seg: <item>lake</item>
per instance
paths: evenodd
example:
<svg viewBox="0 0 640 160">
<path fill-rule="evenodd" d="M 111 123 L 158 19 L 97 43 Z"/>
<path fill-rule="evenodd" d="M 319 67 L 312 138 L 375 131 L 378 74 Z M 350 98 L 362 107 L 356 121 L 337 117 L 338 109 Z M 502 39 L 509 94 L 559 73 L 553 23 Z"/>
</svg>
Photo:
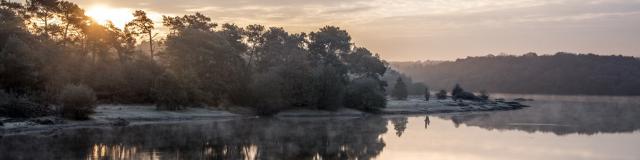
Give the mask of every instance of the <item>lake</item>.
<svg viewBox="0 0 640 160">
<path fill-rule="evenodd" d="M 640 160 L 640 97 L 563 96 L 525 95 L 493 95 L 508 98 L 520 97 L 536 99 L 524 103 L 533 107 L 518 110 L 508 111 L 405 116 L 395 115 L 356 117 L 316 118 L 252 118 L 224 119 L 212 121 L 196 121 L 156 124 L 138 124 L 125 127 L 104 127 L 73 129 L 67 129 L 55 132 L 5 136 L 0 139 L 0 160 L 25 159 L 400 159 L 404 160 L 419 159 L 467 159 L 471 160 L 496 159 L 511 160 L 515 159 L 548 160 L 582 159 L 607 160 Z"/>
</svg>

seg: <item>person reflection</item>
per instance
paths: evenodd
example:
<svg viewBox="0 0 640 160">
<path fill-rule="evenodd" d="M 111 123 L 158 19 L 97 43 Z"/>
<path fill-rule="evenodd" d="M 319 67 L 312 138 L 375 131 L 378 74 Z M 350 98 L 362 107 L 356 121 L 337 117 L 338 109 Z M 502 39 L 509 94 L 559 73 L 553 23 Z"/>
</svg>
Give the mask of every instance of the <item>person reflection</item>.
<svg viewBox="0 0 640 160">
<path fill-rule="evenodd" d="M 430 122 L 429 116 L 425 116 L 425 121 L 424 119 L 425 124 L 424 122 L 424 128 L 427 129 L 428 129 L 428 124 L 429 126 Z"/>
</svg>

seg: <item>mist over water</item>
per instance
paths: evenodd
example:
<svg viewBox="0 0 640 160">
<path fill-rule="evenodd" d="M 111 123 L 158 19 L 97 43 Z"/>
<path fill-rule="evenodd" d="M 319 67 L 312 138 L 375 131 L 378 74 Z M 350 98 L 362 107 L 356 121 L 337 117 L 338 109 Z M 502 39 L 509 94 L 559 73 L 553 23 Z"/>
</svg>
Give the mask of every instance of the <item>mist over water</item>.
<svg viewBox="0 0 640 160">
<path fill-rule="evenodd" d="M 163 124 L 143 124 L 126 127 L 70 129 L 49 133 L 4 136 L 0 140 L 0 159 L 560 159 L 637 159 L 640 155 L 636 150 L 640 145 L 640 109 L 637 97 L 557 96 L 527 95 L 493 95 L 497 97 L 520 97 L 536 99 L 525 103 L 532 106 L 521 110 L 498 112 L 482 112 L 432 115 L 426 116 L 381 116 L 326 118 L 249 118 Z"/>
</svg>

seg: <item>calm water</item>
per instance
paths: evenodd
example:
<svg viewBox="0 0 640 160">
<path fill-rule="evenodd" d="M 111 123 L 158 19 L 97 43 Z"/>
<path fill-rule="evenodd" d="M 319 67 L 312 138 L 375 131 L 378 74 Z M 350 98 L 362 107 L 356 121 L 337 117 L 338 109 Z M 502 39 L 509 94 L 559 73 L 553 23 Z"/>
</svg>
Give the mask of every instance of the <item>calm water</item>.
<svg viewBox="0 0 640 160">
<path fill-rule="evenodd" d="M 65 130 L 53 133 L 7 136 L 0 138 L 0 160 L 25 159 L 403 159 L 468 159 L 472 160 L 489 159 L 530 159 L 534 160 L 545 159 L 595 159 L 610 160 L 623 159 L 636 160 L 640 158 L 640 97 L 602 97 L 521 95 L 517 97 L 535 98 L 536 101 L 526 103 L 534 107 L 513 111 L 434 115 L 426 116 L 371 116 L 363 118 L 316 118 L 294 119 L 254 118 L 167 124 L 157 124 L 137 125 L 121 128 L 92 128 Z M 495 95 L 499 96 L 512 97 L 514 95 Z"/>
</svg>

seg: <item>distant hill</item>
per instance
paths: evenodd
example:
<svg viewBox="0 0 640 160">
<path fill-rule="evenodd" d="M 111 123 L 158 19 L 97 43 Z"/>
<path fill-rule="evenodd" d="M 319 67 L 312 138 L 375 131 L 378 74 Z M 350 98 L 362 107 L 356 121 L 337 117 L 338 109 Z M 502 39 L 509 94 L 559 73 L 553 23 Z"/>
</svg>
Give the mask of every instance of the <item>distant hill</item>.
<svg viewBox="0 0 640 160">
<path fill-rule="evenodd" d="M 497 56 L 470 57 L 453 61 L 430 63 L 416 62 L 412 63 L 402 62 L 391 62 L 391 67 L 405 75 L 412 77 L 414 82 L 422 82 L 433 89 L 445 89 L 450 90 L 454 84 L 459 83 L 466 89 L 472 91 L 479 91 L 483 90 L 496 93 L 522 93 L 545 94 L 570 94 L 593 95 L 640 95 L 640 59 L 626 56 L 604 56 L 592 54 L 577 54 L 560 52 L 554 55 L 538 55 L 534 53 L 529 53 L 522 56 L 501 55 Z"/>
</svg>

